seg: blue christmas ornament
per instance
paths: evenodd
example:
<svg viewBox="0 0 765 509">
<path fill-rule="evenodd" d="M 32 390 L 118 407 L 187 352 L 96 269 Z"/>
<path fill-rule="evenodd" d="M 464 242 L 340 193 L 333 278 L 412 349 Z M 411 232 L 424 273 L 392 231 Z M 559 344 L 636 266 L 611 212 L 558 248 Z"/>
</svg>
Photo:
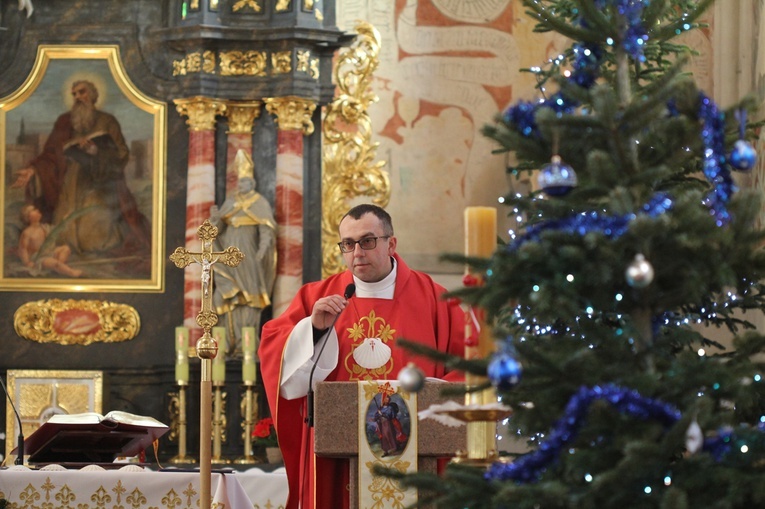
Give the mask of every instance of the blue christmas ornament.
<svg viewBox="0 0 765 509">
<path fill-rule="evenodd" d="M 729 162 L 733 168 L 742 171 L 749 171 L 754 167 L 757 157 L 756 151 L 751 144 L 744 140 L 737 140 L 729 156 Z"/>
<path fill-rule="evenodd" d="M 562 163 L 560 156 L 552 156 L 551 162 L 543 167 L 540 172 L 538 180 L 540 186 L 549 196 L 562 196 L 568 193 L 577 185 L 578 181 L 577 176 L 573 168 L 566 164 Z"/>
<path fill-rule="evenodd" d="M 487 368 L 487 374 L 490 381 L 495 388 L 502 390 L 509 390 L 519 383 L 522 372 L 522 365 L 509 353 L 505 352 L 501 352 L 494 355 Z"/>
</svg>

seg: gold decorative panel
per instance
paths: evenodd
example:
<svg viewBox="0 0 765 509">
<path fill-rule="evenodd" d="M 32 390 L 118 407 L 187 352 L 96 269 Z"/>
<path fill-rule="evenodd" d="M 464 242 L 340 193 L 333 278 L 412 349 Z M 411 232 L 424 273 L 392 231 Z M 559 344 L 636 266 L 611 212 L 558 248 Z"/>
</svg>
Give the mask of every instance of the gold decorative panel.
<svg viewBox="0 0 765 509">
<path fill-rule="evenodd" d="M 43 343 L 57 343 L 63 345 L 86 345 L 96 342 L 119 342 L 133 339 L 140 332 L 140 318 L 138 313 L 132 306 L 105 301 L 89 300 L 74 300 L 49 299 L 25 303 L 14 314 L 14 327 L 17 334 L 22 338 Z"/>
<path fill-rule="evenodd" d="M 279 74 L 285 74 L 290 73 L 292 69 L 291 62 L 291 51 L 283 51 L 281 52 L 276 52 L 271 55 L 272 65 L 274 75 Z"/>
<path fill-rule="evenodd" d="M 102 413 L 103 385 L 103 372 L 86 370 L 7 370 L 7 385 L 10 397 L 19 413 L 23 434 L 26 438 L 54 414 L 69 414 L 89 412 Z M 17 444 L 16 437 L 18 436 L 17 421 L 11 405 L 6 405 L 6 459 Z"/>
<path fill-rule="evenodd" d="M 266 76 L 267 54 L 263 51 L 252 51 L 229 51 L 220 53 L 220 59 L 221 75 L 228 76 L 238 76 L 242 75 L 249 76 Z"/>
<path fill-rule="evenodd" d="M 258 13 L 262 11 L 261 5 L 255 0 L 238 0 L 233 4 L 232 9 L 233 12 L 237 12 L 248 8 L 253 10 L 253 11 Z"/>
</svg>

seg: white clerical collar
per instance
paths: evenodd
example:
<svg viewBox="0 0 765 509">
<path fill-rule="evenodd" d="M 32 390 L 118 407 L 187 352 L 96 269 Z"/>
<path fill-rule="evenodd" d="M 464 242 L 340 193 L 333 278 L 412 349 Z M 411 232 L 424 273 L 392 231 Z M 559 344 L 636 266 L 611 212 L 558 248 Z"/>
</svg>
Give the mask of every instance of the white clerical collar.
<svg viewBox="0 0 765 509">
<path fill-rule="evenodd" d="M 397 264 L 395 258 L 391 257 L 393 268 L 391 272 L 386 277 L 380 281 L 371 283 L 362 281 L 355 276 L 353 277 L 356 288 L 355 296 L 362 298 L 374 298 L 393 299 L 397 272 Z"/>
</svg>

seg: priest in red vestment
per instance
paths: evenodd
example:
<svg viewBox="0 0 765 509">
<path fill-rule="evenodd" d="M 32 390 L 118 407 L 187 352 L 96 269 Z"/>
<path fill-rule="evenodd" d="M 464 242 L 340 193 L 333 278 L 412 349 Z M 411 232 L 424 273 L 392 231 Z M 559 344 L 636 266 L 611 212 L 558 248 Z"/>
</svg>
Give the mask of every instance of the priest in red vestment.
<svg viewBox="0 0 765 509">
<path fill-rule="evenodd" d="M 289 485 L 288 509 L 341 509 L 349 506 L 349 466 L 347 460 L 317 457 L 313 453 L 313 429 L 305 423 L 309 379 L 313 370 L 312 382 L 396 379 L 400 369 L 412 361 L 423 370 L 426 376 L 445 379 L 461 379 L 461 373 L 446 373 L 443 366 L 396 346 L 396 338 L 403 338 L 460 356 L 464 355 L 464 313 L 457 302 L 442 298 L 445 289 L 425 274 L 410 269 L 396 253 L 396 240 L 390 215 L 379 206 L 365 204 L 354 207 L 343 218 L 339 226 L 340 246 L 348 270 L 325 280 L 303 285 L 284 314 L 264 324 L 259 350 L 262 376 L 284 459 Z M 355 284 L 355 295 L 347 299 L 344 295 L 349 284 Z"/>
</svg>

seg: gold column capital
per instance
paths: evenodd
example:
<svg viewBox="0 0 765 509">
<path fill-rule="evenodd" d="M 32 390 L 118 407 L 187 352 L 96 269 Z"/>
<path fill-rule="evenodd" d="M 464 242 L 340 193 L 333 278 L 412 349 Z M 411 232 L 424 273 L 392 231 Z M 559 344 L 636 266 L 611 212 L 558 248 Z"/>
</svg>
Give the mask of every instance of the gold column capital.
<svg viewBox="0 0 765 509">
<path fill-rule="evenodd" d="M 260 116 L 260 110 L 262 103 L 258 101 L 250 102 L 232 102 L 226 102 L 226 113 L 229 123 L 229 127 L 228 134 L 251 134 L 253 131 L 254 120 Z"/>
<path fill-rule="evenodd" d="M 199 96 L 189 98 L 183 98 L 174 100 L 178 113 L 188 117 L 187 124 L 191 131 L 203 131 L 215 129 L 215 116 L 225 114 L 226 108 L 226 103 L 220 100 Z"/>
<path fill-rule="evenodd" d="M 265 105 L 268 112 L 276 117 L 276 122 L 281 130 L 301 130 L 305 136 L 311 135 L 314 131 L 314 125 L 311 119 L 313 113 L 316 108 L 316 103 L 309 100 L 293 96 L 285 96 L 287 97 L 267 98 L 264 99 Z"/>
</svg>

